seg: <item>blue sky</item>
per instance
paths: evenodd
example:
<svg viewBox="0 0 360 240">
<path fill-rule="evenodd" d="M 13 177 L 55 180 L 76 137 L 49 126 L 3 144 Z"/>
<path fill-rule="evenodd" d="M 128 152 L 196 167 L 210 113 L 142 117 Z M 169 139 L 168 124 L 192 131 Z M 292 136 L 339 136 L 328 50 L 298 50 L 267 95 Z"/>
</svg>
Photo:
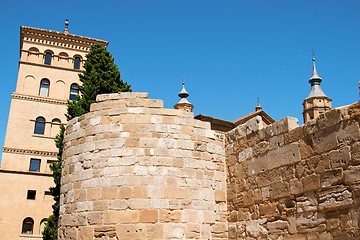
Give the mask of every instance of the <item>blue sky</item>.
<svg viewBox="0 0 360 240">
<path fill-rule="evenodd" d="M 170 108 L 179 101 L 178 94 L 184 74 L 186 79 L 186 88 L 190 95 L 188 99 L 195 107 L 193 112 L 227 120 L 233 120 L 254 111 L 258 96 L 264 110 L 277 121 L 287 116 L 297 117 L 302 125 L 302 103 L 310 91 L 309 79 L 312 71 L 312 49 L 315 50 L 317 68 L 319 76 L 323 78 L 322 88 L 326 95 L 333 99 L 333 107 L 343 106 L 359 100 L 358 82 L 360 78 L 360 1 L 351 0 L 339 1 L 243 1 L 181 0 L 153 1 L 147 0 L 87 1 L 2 1 L 0 10 L 2 55 L 0 55 L 1 77 L 0 145 L 3 146 L 10 103 L 10 94 L 15 91 L 18 70 L 19 50 L 19 29 L 21 25 L 54 30 L 63 31 L 65 18 L 69 18 L 69 32 L 73 34 L 102 39 L 110 42 L 108 49 L 113 55 L 125 81 L 132 85 L 134 91 L 149 92 L 150 98 L 163 99 L 166 108 Z"/>
</svg>

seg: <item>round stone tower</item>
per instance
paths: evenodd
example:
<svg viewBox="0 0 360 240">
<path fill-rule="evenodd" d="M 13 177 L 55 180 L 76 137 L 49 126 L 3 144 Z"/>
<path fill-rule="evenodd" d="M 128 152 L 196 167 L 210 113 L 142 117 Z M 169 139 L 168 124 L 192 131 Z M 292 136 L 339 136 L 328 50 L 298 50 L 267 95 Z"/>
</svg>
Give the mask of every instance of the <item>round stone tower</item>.
<svg viewBox="0 0 360 240">
<path fill-rule="evenodd" d="M 194 119 L 193 113 L 175 109 L 163 109 L 163 101 L 148 99 L 148 93 L 117 93 L 98 96 L 97 102 L 91 105 L 91 112 L 69 121 L 65 133 L 61 185 L 59 232 L 59 239 L 197 239 L 227 239 L 225 181 L 224 150 L 223 136 L 210 129 L 209 123 Z"/>
</svg>

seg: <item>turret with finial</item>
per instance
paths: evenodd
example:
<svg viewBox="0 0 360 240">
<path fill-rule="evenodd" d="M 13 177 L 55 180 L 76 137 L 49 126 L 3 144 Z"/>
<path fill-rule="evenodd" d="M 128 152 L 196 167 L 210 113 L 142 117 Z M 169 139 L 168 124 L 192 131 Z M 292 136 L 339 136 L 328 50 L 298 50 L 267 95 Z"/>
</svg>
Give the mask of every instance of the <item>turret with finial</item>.
<svg viewBox="0 0 360 240">
<path fill-rule="evenodd" d="M 324 92 L 322 90 L 320 84 L 322 82 L 322 78 L 318 75 L 315 62 L 315 58 L 314 49 L 313 51 L 313 59 L 312 57 L 313 65 L 313 69 L 311 78 L 309 80 L 310 86 L 311 84 L 311 89 L 310 93 L 303 103 L 303 111 L 304 123 L 305 123 L 310 120 L 317 117 L 321 114 L 330 109 L 331 109 L 331 102 L 332 100 L 326 96 Z"/>
<path fill-rule="evenodd" d="M 185 88 L 185 77 L 183 80 L 182 86 L 183 84 L 181 92 L 177 95 L 181 98 L 179 102 L 175 105 L 174 106 L 175 109 L 180 109 L 188 112 L 192 112 L 192 111 L 194 107 L 187 99 L 187 98 L 189 95 Z"/>
<path fill-rule="evenodd" d="M 259 101 L 259 97 L 258 96 L 257 101 L 258 102 L 255 108 L 255 111 L 261 111 L 262 109 L 262 108 Z"/>
</svg>

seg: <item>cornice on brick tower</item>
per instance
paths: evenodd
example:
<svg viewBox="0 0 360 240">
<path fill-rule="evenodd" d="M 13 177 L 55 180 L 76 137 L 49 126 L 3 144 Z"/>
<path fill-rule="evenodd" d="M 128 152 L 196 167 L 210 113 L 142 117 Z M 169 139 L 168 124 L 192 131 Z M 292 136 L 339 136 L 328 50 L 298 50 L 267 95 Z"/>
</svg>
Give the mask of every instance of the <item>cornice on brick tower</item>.
<svg viewBox="0 0 360 240">
<path fill-rule="evenodd" d="M 38 43 L 51 46 L 64 48 L 75 49 L 75 50 L 88 52 L 90 50 L 90 46 L 94 44 L 99 44 L 103 45 L 107 47 L 109 42 L 102 40 L 72 34 L 50 30 L 43 29 L 24 26 L 20 26 L 20 49 L 23 49 L 23 42 L 25 41 L 29 42 Z"/>
<path fill-rule="evenodd" d="M 322 80 L 318 75 L 316 68 L 315 62 L 315 58 L 313 58 L 313 71 L 312 76 L 309 80 L 309 82 L 311 86 L 311 91 L 308 97 L 304 100 L 303 105 L 303 115 L 304 123 L 308 122 L 310 120 L 318 117 L 319 115 L 332 108 L 331 103 L 332 99 L 331 99 L 325 95 L 320 86 L 320 84 Z"/>
</svg>

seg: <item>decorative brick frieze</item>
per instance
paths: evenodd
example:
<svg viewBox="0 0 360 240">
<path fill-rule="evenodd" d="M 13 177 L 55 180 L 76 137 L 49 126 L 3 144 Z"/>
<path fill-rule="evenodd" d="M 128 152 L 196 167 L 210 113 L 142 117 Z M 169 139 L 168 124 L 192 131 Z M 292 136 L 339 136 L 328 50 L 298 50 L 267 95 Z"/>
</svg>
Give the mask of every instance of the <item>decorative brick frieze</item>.
<svg viewBox="0 0 360 240">
<path fill-rule="evenodd" d="M 66 105 L 67 103 L 67 101 L 55 99 L 47 98 L 38 96 L 34 96 L 19 94 L 14 92 L 14 93 L 11 94 L 11 98 L 14 99 L 18 99 L 22 100 L 31 101 L 41 102 L 53 104 L 62 105 Z"/>
<path fill-rule="evenodd" d="M 12 153 L 26 155 L 46 156 L 49 157 L 55 157 L 57 156 L 57 152 L 40 151 L 36 150 L 31 150 L 23 149 L 13 148 L 3 147 L 2 150 L 5 153 Z"/>
</svg>

